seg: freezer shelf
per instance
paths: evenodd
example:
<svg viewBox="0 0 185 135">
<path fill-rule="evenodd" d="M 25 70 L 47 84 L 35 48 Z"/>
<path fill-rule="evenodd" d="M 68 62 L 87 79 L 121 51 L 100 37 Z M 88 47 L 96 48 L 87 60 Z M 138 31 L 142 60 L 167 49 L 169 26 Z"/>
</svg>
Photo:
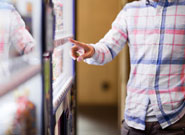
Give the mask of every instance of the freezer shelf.
<svg viewBox="0 0 185 135">
<path fill-rule="evenodd" d="M 64 79 L 64 77 L 62 74 L 57 80 L 57 82 L 54 82 L 53 87 L 54 88 L 53 91 L 53 112 L 55 113 L 60 105 L 61 105 L 62 102 L 70 89 L 71 85 L 73 81 L 73 76 L 67 77 L 69 78 Z"/>
<path fill-rule="evenodd" d="M 54 46 L 55 48 L 64 44 L 67 42 L 68 42 L 68 38 L 73 38 L 73 35 L 72 34 L 68 34 L 66 35 L 58 36 L 56 35 L 54 42 Z"/>
<path fill-rule="evenodd" d="M 8 62 L 0 63 L 1 67 L 0 74 L 1 79 L 0 84 L 1 85 L 0 90 L 0 97 L 3 96 L 8 93 L 12 91 L 22 84 L 36 75 L 41 71 L 41 65 L 39 64 L 32 64 L 22 59 L 24 58 L 17 58 L 19 59 L 15 59 Z"/>
<path fill-rule="evenodd" d="M 26 82 L 22 84 L 13 91 L 12 91 L 0 98 L 1 113 L 0 118 L 0 135 L 4 135 L 8 132 L 10 132 L 10 134 L 19 134 L 24 131 L 25 134 L 30 134 L 32 131 L 32 135 L 41 135 L 41 128 L 42 126 L 40 125 L 42 121 L 41 114 L 42 116 L 42 89 L 41 78 L 41 74 L 37 74 Z M 26 129 L 26 127 L 29 127 L 29 130 Z M 22 127 L 21 124 L 25 124 Z M 16 120 L 19 119 L 19 121 Z M 26 114 L 24 113 L 27 112 Z M 31 125 L 29 124 L 32 123 Z"/>
</svg>

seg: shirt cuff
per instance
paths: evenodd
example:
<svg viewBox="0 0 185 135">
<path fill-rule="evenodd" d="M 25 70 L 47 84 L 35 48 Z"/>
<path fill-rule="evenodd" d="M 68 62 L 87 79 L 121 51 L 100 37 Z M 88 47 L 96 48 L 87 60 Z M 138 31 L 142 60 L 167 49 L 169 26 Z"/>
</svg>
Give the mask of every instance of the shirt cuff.
<svg viewBox="0 0 185 135">
<path fill-rule="evenodd" d="M 99 59 L 98 58 L 99 52 L 98 54 L 97 47 L 93 44 L 88 44 L 94 48 L 94 53 L 92 57 L 91 58 L 95 60 Z"/>
<path fill-rule="evenodd" d="M 93 44 L 87 44 L 93 47 L 94 49 L 94 53 L 92 57 L 90 58 L 85 59 L 84 62 L 89 63 L 89 64 L 93 63 L 93 62 L 98 60 L 98 56 L 99 54 L 97 50 L 97 47 Z"/>
</svg>

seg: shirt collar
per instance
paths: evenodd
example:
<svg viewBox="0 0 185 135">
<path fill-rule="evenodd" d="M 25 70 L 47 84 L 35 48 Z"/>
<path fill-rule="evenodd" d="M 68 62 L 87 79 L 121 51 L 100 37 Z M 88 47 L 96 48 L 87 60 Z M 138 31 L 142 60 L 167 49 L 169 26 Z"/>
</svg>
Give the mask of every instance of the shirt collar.
<svg viewBox="0 0 185 135">
<path fill-rule="evenodd" d="M 170 3 L 176 1 L 174 0 L 155 0 L 157 1 L 153 0 L 149 0 L 149 1 L 158 2 L 164 2 L 168 1 Z"/>
<path fill-rule="evenodd" d="M 151 0 L 145 0 L 146 4 L 147 5 L 151 5 L 149 4 L 153 5 L 155 3 L 166 3 L 166 1 L 169 3 L 175 2 L 175 0 L 155 0 L 157 1 Z"/>
</svg>

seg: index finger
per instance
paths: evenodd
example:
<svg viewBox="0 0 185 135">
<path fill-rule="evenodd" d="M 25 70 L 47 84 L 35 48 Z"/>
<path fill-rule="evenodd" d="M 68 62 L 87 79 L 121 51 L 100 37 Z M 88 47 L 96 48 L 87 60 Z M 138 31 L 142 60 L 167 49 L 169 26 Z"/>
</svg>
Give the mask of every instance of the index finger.
<svg viewBox="0 0 185 135">
<path fill-rule="evenodd" d="M 87 45 L 81 42 L 74 40 L 70 38 L 69 37 L 69 41 L 73 43 L 78 46 L 82 47 L 83 48 L 87 48 Z"/>
</svg>

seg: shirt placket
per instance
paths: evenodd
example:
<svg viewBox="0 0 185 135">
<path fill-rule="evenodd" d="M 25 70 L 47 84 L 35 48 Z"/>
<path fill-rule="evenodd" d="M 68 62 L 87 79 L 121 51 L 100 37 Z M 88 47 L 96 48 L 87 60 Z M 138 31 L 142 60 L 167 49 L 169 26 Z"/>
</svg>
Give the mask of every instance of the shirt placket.
<svg viewBox="0 0 185 135">
<path fill-rule="evenodd" d="M 165 100 L 161 97 L 160 92 L 161 87 L 160 84 L 160 72 L 161 72 L 160 70 L 163 58 L 163 47 L 165 35 L 165 28 L 166 20 L 167 6 L 168 2 L 166 1 L 164 1 L 160 3 L 160 4 L 157 8 L 157 17 L 159 22 L 158 26 L 159 30 L 159 34 L 158 38 L 159 38 L 158 48 L 158 52 L 156 64 L 156 70 L 155 85 L 156 101 L 156 107 L 158 110 L 157 112 L 156 110 L 156 115 L 159 121 L 159 122 L 163 127 L 167 125 L 170 125 L 169 117 L 167 116 L 165 111 L 163 107 L 163 100 Z"/>
<path fill-rule="evenodd" d="M 160 51 L 159 53 L 160 48 L 159 50 L 160 46 L 160 40 L 161 34 L 160 36 L 161 30 L 162 20 L 162 16 L 164 7 L 158 4 L 155 8 L 154 13 L 154 28 L 157 34 L 154 35 L 153 42 L 155 46 L 155 49 L 152 50 L 152 54 L 153 53 L 155 57 L 154 58 L 156 62 L 154 66 L 155 66 L 155 76 L 151 82 L 153 82 L 153 86 L 154 86 L 152 91 L 153 91 L 151 95 L 150 96 L 151 104 L 153 104 L 152 107 L 153 105 L 153 109 L 156 115 L 161 115 L 161 114 L 157 101 L 157 96 L 156 96 L 157 94 L 155 88 L 155 81 L 157 74 L 158 76 L 157 71 L 157 66 L 161 66 L 156 64 L 158 63 L 157 62 Z"/>
</svg>

